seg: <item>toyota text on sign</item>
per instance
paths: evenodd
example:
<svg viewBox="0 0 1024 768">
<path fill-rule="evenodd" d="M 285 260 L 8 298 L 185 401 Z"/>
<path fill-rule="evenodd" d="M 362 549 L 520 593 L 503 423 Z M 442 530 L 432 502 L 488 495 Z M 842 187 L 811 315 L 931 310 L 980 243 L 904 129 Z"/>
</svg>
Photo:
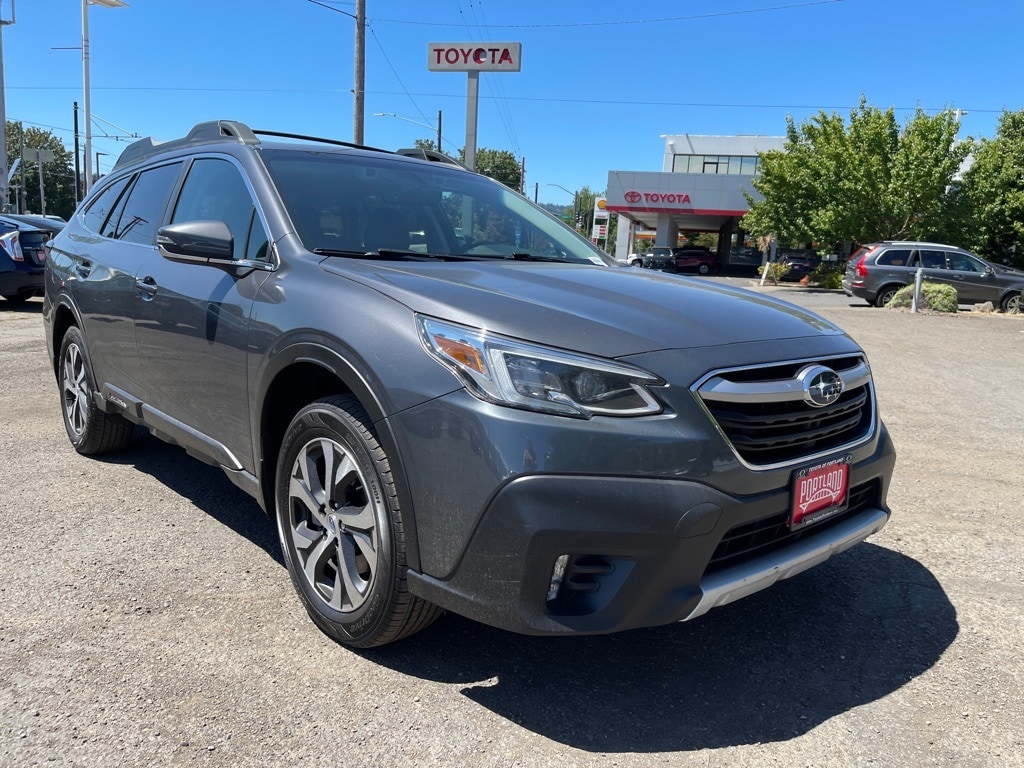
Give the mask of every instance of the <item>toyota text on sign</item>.
<svg viewBox="0 0 1024 768">
<path fill-rule="evenodd" d="M 521 67 L 521 43 L 429 43 L 428 48 L 428 71 L 497 71 L 518 72 Z"/>
</svg>

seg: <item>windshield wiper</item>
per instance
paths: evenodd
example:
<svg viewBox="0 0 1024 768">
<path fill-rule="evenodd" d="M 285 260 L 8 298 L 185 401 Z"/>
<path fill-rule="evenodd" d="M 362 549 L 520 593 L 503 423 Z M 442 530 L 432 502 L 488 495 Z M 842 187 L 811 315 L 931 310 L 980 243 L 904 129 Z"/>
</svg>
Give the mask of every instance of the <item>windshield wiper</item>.
<svg viewBox="0 0 1024 768">
<path fill-rule="evenodd" d="M 481 257 L 442 253 L 431 253 L 409 250 L 384 248 L 367 252 L 351 250 L 343 250 L 323 248 L 314 248 L 312 253 L 319 255 L 344 257 L 358 259 L 395 261 L 424 260 L 449 261 L 473 261 L 478 260 Z"/>
<path fill-rule="evenodd" d="M 569 263 L 567 259 L 562 258 L 545 256 L 534 254 L 527 252 L 513 252 L 509 258 L 516 260 L 520 260 L 542 262 L 548 262 Z"/>
</svg>

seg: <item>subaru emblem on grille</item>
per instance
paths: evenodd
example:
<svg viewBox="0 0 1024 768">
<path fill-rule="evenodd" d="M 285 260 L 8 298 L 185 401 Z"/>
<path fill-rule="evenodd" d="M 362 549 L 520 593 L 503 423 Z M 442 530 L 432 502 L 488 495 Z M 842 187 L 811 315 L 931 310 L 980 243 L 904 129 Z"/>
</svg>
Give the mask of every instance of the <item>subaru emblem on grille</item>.
<svg viewBox="0 0 1024 768">
<path fill-rule="evenodd" d="M 824 366 L 817 365 L 805 367 L 797 376 L 802 383 L 805 402 L 814 407 L 824 407 L 833 403 L 839 398 L 845 388 L 841 376 L 833 370 Z"/>
</svg>

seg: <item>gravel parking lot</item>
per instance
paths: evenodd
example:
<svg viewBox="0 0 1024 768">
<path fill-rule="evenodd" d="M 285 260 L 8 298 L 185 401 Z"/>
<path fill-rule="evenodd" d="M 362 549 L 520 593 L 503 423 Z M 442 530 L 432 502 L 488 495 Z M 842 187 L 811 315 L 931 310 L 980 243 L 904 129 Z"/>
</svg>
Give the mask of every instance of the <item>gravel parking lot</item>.
<svg viewBox="0 0 1024 768">
<path fill-rule="evenodd" d="M 841 325 L 864 346 L 873 365 L 881 408 L 900 454 L 892 492 L 893 520 L 881 534 L 816 569 L 693 622 L 607 637 L 540 639 L 507 634 L 451 615 L 412 639 L 377 651 L 353 652 L 328 641 L 309 620 L 292 590 L 269 518 L 219 472 L 140 432 L 130 452 L 100 461 L 77 456 L 63 433 L 56 385 L 47 365 L 38 299 L 19 309 L 0 305 L 0 468 L 0 765 L 58 765 L 575 766 L 1024 766 L 1024 619 L 1024 469 L 1024 318 L 961 312 L 958 316 L 918 315 L 875 309 L 836 294 L 774 287 L 760 289 L 809 306 Z"/>
</svg>

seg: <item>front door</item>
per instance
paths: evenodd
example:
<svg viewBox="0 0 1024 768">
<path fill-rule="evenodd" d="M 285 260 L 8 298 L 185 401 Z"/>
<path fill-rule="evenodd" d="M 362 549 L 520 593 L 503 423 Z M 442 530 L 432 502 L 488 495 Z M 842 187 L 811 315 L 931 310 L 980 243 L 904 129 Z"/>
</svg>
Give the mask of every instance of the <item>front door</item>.
<svg viewBox="0 0 1024 768">
<path fill-rule="evenodd" d="M 254 297 L 269 273 L 258 269 L 238 277 L 229 270 L 205 264 L 186 264 L 165 259 L 157 252 L 138 272 L 138 281 L 148 293 L 136 323 L 136 339 L 143 376 L 144 400 L 155 412 L 152 419 L 167 418 L 174 420 L 168 426 L 186 445 L 195 440 L 195 447 L 231 469 L 253 469 L 247 374 L 249 321 Z M 224 220 L 234 237 L 234 259 L 266 260 L 267 236 L 239 167 L 227 159 L 207 157 L 195 160 L 188 171 L 170 221 Z"/>
</svg>

